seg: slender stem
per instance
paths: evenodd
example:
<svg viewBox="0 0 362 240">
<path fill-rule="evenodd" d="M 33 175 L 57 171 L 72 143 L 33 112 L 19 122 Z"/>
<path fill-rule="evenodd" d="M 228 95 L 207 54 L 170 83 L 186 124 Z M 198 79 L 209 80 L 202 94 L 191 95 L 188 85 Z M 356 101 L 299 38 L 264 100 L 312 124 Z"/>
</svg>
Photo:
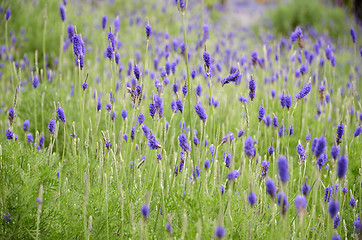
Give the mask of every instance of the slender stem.
<svg viewBox="0 0 362 240">
<path fill-rule="evenodd" d="M 214 110 L 212 97 L 211 84 L 211 75 L 212 74 L 208 73 L 209 79 L 209 88 L 210 100 L 210 104 L 212 115 L 212 123 L 211 134 L 211 138 L 212 142 L 213 142 L 215 127 L 214 114 Z"/>
<path fill-rule="evenodd" d="M 42 43 L 43 51 L 43 63 L 44 75 L 45 77 L 46 65 L 46 35 L 47 19 L 47 9 L 45 5 L 44 14 L 44 20 L 43 37 L 43 45 Z M 64 26 L 64 23 L 63 24 Z"/>
</svg>

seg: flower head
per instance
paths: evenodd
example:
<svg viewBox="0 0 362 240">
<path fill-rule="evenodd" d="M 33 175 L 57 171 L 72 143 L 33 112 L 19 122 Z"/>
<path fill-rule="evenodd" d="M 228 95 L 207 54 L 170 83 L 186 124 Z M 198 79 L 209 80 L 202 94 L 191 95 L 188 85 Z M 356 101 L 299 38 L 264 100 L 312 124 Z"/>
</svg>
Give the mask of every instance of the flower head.
<svg viewBox="0 0 362 240">
<path fill-rule="evenodd" d="M 278 161 L 279 175 L 280 178 L 283 183 L 285 183 L 289 180 L 288 163 L 287 158 L 284 156 L 280 156 Z"/>
</svg>

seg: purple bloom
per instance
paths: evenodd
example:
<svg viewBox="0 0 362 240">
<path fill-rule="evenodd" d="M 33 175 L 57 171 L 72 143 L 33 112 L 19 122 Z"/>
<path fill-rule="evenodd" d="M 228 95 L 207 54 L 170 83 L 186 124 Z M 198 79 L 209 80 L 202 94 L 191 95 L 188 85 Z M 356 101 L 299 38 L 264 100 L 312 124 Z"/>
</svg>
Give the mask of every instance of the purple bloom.
<svg viewBox="0 0 362 240">
<path fill-rule="evenodd" d="M 347 171 L 348 165 L 348 160 L 346 156 L 342 155 L 339 159 L 337 163 L 337 175 L 340 179 L 341 178 L 345 177 Z"/>
<path fill-rule="evenodd" d="M 153 118 L 155 115 L 157 110 L 154 102 L 151 102 L 149 106 L 149 112 L 151 117 Z"/>
<path fill-rule="evenodd" d="M 302 185 L 302 189 L 301 190 L 303 195 L 307 196 L 309 194 L 310 190 L 310 186 L 306 183 Z"/>
<path fill-rule="evenodd" d="M 28 133 L 26 137 L 27 137 L 27 139 L 28 143 L 32 143 L 33 141 L 33 137 L 32 133 Z"/>
<path fill-rule="evenodd" d="M 198 85 L 196 88 L 196 94 L 199 98 L 201 95 L 202 89 L 201 85 Z"/>
<path fill-rule="evenodd" d="M 256 195 L 254 192 L 250 192 L 249 196 L 248 197 L 249 204 L 253 207 L 257 202 Z"/>
<path fill-rule="evenodd" d="M 193 141 L 196 146 L 199 144 L 199 141 L 196 135 L 193 136 Z"/>
<path fill-rule="evenodd" d="M 127 143 L 128 139 L 128 134 L 123 134 L 123 138 Z"/>
<path fill-rule="evenodd" d="M 6 130 L 6 137 L 8 140 L 12 140 L 13 138 L 13 131 L 11 129 L 7 129 L 9 130 Z"/>
<path fill-rule="evenodd" d="M 150 209 L 148 205 L 144 204 L 143 204 L 141 208 L 141 213 L 143 216 L 145 220 L 146 220 L 149 215 L 149 211 Z"/>
<path fill-rule="evenodd" d="M 37 150 L 41 150 L 39 149 L 43 148 L 45 139 L 45 136 L 43 135 L 41 135 L 38 146 Z"/>
<path fill-rule="evenodd" d="M 350 205 L 353 209 L 355 207 L 356 203 L 355 199 L 352 197 L 351 198 L 349 202 Z"/>
<path fill-rule="evenodd" d="M 276 191 L 276 187 L 274 181 L 270 178 L 269 177 L 266 181 L 266 190 L 267 194 L 268 194 L 273 198 L 275 197 Z"/>
<path fill-rule="evenodd" d="M 182 92 L 184 96 L 186 96 L 188 92 L 188 87 L 186 84 L 182 86 Z"/>
<path fill-rule="evenodd" d="M 323 152 L 324 154 L 324 152 L 326 145 L 326 138 L 323 136 L 321 136 L 318 140 L 316 144 L 314 153 L 318 158 Z M 313 147 L 313 142 L 312 145 Z"/>
<path fill-rule="evenodd" d="M 66 119 L 65 114 L 63 109 L 59 106 L 57 110 L 58 119 L 64 123 L 66 122 Z"/>
<path fill-rule="evenodd" d="M 145 29 L 147 39 L 150 39 L 152 35 L 152 27 L 148 24 L 146 24 Z"/>
<path fill-rule="evenodd" d="M 279 126 L 278 118 L 275 116 L 274 117 L 272 120 L 273 126 L 274 128 L 278 128 Z"/>
<path fill-rule="evenodd" d="M 32 85 L 35 89 L 36 88 L 39 86 L 39 80 L 38 76 L 34 76 L 33 78 Z"/>
<path fill-rule="evenodd" d="M 311 83 L 307 83 L 297 95 L 296 98 L 299 100 L 303 99 L 305 96 L 309 94 L 312 88 Z"/>
<path fill-rule="evenodd" d="M 337 214 L 339 210 L 339 202 L 337 200 L 333 200 L 329 203 L 328 207 L 328 211 L 330 215 L 331 218 L 333 219 Z"/>
<path fill-rule="evenodd" d="M 304 210 L 306 208 L 307 204 L 307 198 L 306 200 L 305 196 L 301 195 L 298 195 L 295 199 L 295 206 L 299 215 L 300 211 Z"/>
<path fill-rule="evenodd" d="M 288 210 L 289 205 L 287 197 L 285 193 L 284 192 L 280 192 L 278 195 L 277 200 L 278 204 L 281 208 L 281 211 L 282 215 L 286 215 L 285 214 Z"/>
<path fill-rule="evenodd" d="M 134 65 L 133 70 L 135 76 L 137 80 L 140 80 L 140 70 L 138 66 L 136 65 Z"/>
<path fill-rule="evenodd" d="M 217 238 L 222 239 L 225 235 L 226 233 L 225 228 L 219 225 L 219 227 L 218 225 L 215 231 L 215 233 L 214 233 Z M 180 0 L 181 3 L 182 0 Z"/>
<path fill-rule="evenodd" d="M 59 9 L 60 11 L 61 20 L 64 22 L 66 18 L 65 13 L 65 9 L 63 5 L 60 5 Z"/>
<path fill-rule="evenodd" d="M 240 131 L 239 129 L 238 136 L 239 138 L 243 136 L 245 132 L 241 129 Z"/>
<path fill-rule="evenodd" d="M 280 156 L 278 161 L 279 175 L 282 182 L 285 183 L 289 180 L 288 163 L 288 161 L 286 157 L 284 156 Z"/>
<path fill-rule="evenodd" d="M 344 125 L 341 121 L 340 125 L 337 126 L 337 128 L 336 135 L 337 133 L 336 141 L 337 145 L 341 143 L 342 141 L 342 137 L 344 133 Z"/>
<path fill-rule="evenodd" d="M 362 130 L 361 126 L 357 126 L 356 130 L 354 132 L 354 137 L 357 137 L 361 134 Z"/>
<path fill-rule="evenodd" d="M 300 157 L 300 160 L 303 161 L 305 157 L 305 151 L 303 145 L 300 144 L 300 142 L 297 146 L 297 151 Z"/>
<path fill-rule="evenodd" d="M 73 42 L 73 38 L 75 33 L 74 30 L 74 26 L 70 24 L 69 24 L 67 28 L 68 36 L 68 38 L 70 42 Z"/>
<path fill-rule="evenodd" d="M 177 110 L 179 110 L 182 114 L 183 108 L 183 104 L 181 99 L 176 99 L 176 104 Z"/>
<path fill-rule="evenodd" d="M 334 223 L 334 228 L 337 229 L 339 225 L 341 218 L 338 214 L 337 216 L 335 216 L 334 221 L 333 225 Z"/>
<path fill-rule="evenodd" d="M 105 29 L 107 22 L 107 17 L 108 16 L 104 15 L 102 17 L 102 24 L 101 22 L 102 26 L 102 29 Z"/>
<path fill-rule="evenodd" d="M 107 46 L 106 53 L 107 58 L 110 60 L 112 60 L 113 56 L 113 50 L 111 46 Z"/>
<path fill-rule="evenodd" d="M 357 36 L 355 31 L 354 28 L 351 28 L 350 31 L 350 33 L 353 43 L 356 43 L 357 39 Z"/>
<path fill-rule="evenodd" d="M 125 109 L 123 109 L 121 115 L 123 119 L 126 119 L 127 117 L 127 110 Z"/>
<path fill-rule="evenodd" d="M 12 9 L 8 8 L 5 14 L 6 21 L 8 21 L 11 15 L 11 10 Z"/>
<path fill-rule="evenodd" d="M 180 147 L 184 150 L 182 151 L 189 152 L 191 151 L 191 148 L 187 141 L 187 139 L 186 135 L 182 132 L 183 133 L 180 133 L 178 137 L 179 141 L 179 143 Z"/>
<path fill-rule="evenodd" d="M 151 132 L 148 136 L 148 146 L 153 150 L 157 149 L 161 147 L 159 144 L 159 143 L 156 138 Z"/>
<path fill-rule="evenodd" d="M 269 162 L 265 160 L 263 161 L 262 162 L 262 171 L 261 175 L 263 178 L 267 176 L 267 173 L 269 169 Z"/>
<path fill-rule="evenodd" d="M 255 97 L 255 93 L 256 87 L 255 82 L 252 76 L 251 79 L 249 82 L 249 96 L 251 100 L 252 101 Z"/>
<path fill-rule="evenodd" d="M 48 124 L 48 129 L 51 134 L 54 134 L 55 132 L 55 127 L 56 123 L 54 119 L 51 119 Z"/>
<path fill-rule="evenodd" d="M 254 157 L 255 155 L 254 141 L 253 140 L 251 136 L 249 136 L 245 141 L 244 146 L 244 150 L 246 155 L 250 158 L 250 157 Z"/>
<path fill-rule="evenodd" d="M 106 140 L 105 143 L 105 147 L 109 150 L 111 146 L 111 144 L 109 140 Z"/>
<path fill-rule="evenodd" d="M 195 110 L 201 121 L 202 120 L 205 124 L 206 118 L 207 120 L 207 115 L 201 103 L 201 102 L 197 103 L 195 105 Z"/>
<path fill-rule="evenodd" d="M 261 105 L 259 109 L 258 116 L 259 122 L 264 118 L 265 112 L 265 108 L 262 106 Z"/>
<path fill-rule="evenodd" d="M 221 80 L 222 86 L 224 86 L 224 85 L 229 83 L 232 82 L 236 83 L 242 76 L 238 70 L 236 70 L 236 71 L 232 73 L 228 76 L 225 78 Z M 255 92 L 255 89 L 254 90 Z"/>
<path fill-rule="evenodd" d="M 29 130 L 29 126 L 30 124 L 29 120 L 25 120 L 23 124 L 23 128 L 24 132 L 27 132 Z"/>
<path fill-rule="evenodd" d="M 203 55 L 204 63 L 207 69 L 209 69 L 211 64 L 211 59 L 210 54 L 206 51 L 204 51 Z"/>
<path fill-rule="evenodd" d="M 137 120 L 139 125 L 142 125 L 144 123 L 145 119 L 145 115 L 142 113 L 140 113 Z"/>
<path fill-rule="evenodd" d="M 204 163 L 204 166 L 206 170 L 210 167 L 210 163 L 209 159 L 206 159 Z"/>
</svg>

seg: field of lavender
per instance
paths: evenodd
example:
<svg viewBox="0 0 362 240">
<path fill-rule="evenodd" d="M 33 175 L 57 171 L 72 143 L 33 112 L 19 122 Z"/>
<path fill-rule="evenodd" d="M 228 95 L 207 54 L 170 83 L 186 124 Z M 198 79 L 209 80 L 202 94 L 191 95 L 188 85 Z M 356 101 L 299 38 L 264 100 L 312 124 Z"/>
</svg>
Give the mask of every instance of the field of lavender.
<svg viewBox="0 0 362 240">
<path fill-rule="evenodd" d="M 259 20 L 257 33 L 229 16 L 230 8 L 216 3 L 211 10 L 203 0 L 135 1 L 114 0 L 96 1 L 33 1 L 13 0 L 0 3 L 0 219 L 0 239 L 246 239 L 360 239 L 362 235 L 362 139 L 361 73 L 362 59 L 362 29 L 346 16 L 341 36 L 332 39 L 327 31 L 318 31 L 312 26 L 298 26 L 287 36 L 276 36 L 269 20 Z"/>
</svg>

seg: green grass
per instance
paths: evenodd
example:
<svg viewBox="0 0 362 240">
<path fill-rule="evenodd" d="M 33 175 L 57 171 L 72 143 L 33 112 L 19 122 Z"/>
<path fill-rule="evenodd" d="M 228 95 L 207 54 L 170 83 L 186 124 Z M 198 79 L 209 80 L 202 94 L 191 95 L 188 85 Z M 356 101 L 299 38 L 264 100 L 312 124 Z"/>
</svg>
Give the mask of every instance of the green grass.
<svg viewBox="0 0 362 240">
<path fill-rule="evenodd" d="M 358 238 L 353 223 L 361 209 L 361 137 L 353 139 L 353 132 L 360 123 L 359 117 L 349 114 L 351 107 L 360 114 L 361 110 L 360 95 L 353 96 L 346 86 L 349 74 L 353 70 L 358 90 L 362 91 L 358 75 L 351 66 L 351 60 L 356 56 L 355 65 L 361 64 L 361 57 L 355 53 L 349 34 L 342 35 L 330 42 L 336 49 L 337 68 L 332 68 L 328 60 L 322 68 L 318 62 L 324 51 L 308 67 L 308 73 L 297 80 L 295 72 L 301 65 L 290 58 L 298 53 L 298 44 L 294 44 L 292 49 L 276 50 L 281 40 L 274 38 L 266 45 L 273 47 L 271 60 L 266 60 L 265 68 L 239 68 L 244 75 L 239 85 L 227 84 L 222 88 L 219 79 L 228 76 L 230 65 L 236 65 L 241 56 L 247 56 L 250 61 L 250 51 L 257 49 L 259 56 L 264 56 L 262 35 L 254 37 L 251 31 L 239 31 L 226 15 L 221 19 L 222 30 L 207 19 L 210 29 L 210 38 L 207 42 L 207 48 L 215 62 L 221 61 L 223 70 L 212 75 L 212 95 L 220 103 L 214 110 L 215 127 L 212 134 L 212 110 L 208 103 L 209 94 L 208 81 L 200 72 L 191 82 L 189 94 L 184 98 L 180 89 L 178 93 L 184 104 L 184 113 L 170 111 L 170 102 L 177 99 L 171 88 L 175 80 L 182 86 L 186 72 L 186 64 L 181 54 L 172 50 L 172 39 L 183 40 L 181 15 L 170 0 L 165 14 L 159 1 L 155 1 L 157 7 L 153 9 L 151 3 L 139 1 L 135 7 L 128 1 L 117 1 L 113 5 L 68 3 L 66 26 L 71 22 L 87 41 L 84 70 L 80 71 L 74 64 L 73 45 L 63 55 L 63 69 L 59 86 L 57 68 L 52 62 L 58 57 L 62 24 L 59 15 L 58 2 L 51 1 L 34 6 L 29 2 L 15 1 L 10 4 L 13 14 L 7 27 L 17 35 L 24 25 L 28 40 L 11 49 L 10 54 L 19 61 L 26 52 L 31 62 L 24 70 L 14 70 L 12 63 L 3 59 L 0 106 L 5 112 L 0 114 L 0 217 L 0 239 L 29 239 L 38 237 L 42 239 L 148 239 L 167 239 L 166 222 L 172 225 L 172 239 L 212 239 L 217 225 L 225 226 L 227 239 L 330 239 L 335 232 L 343 238 Z M 166 43 L 170 44 L 170 62 L 179 59 L 175 75 L 169 75 L 170 84 L 160 95 L 163 99 L 164 113 L 162 118 L 149 116 L 150 95 L 158 93 L 149 73 L 144 76 L 144 98 L 138 108 L 132 108 L 131 97 L 124 85 L 134 77 L 127 75 L 128 61 L 135 62 L 137 50 L 142 56 L 138 64 L 142 71 L 147 57 L 149 71 L 153 71 L 161 82 L 160 71 L 153 70 L 153 59 L 157 56 L 156 47 L 163 51 Z M 113 122 L 105 105 L 110 102 L 109 93 L 114 87 L 114 64 L 104 57 L 109 25 L 117 15 L 121 18 L 120 31 L 117 37 L 124 44 L 119 51 L 124 67 L 121 78 L 116 78 L 120 83 L 113 109 L 118 115 Z M 330 156 L 330 150 L 335 140 L 337 126 L 341 120 L 346 126 L 341 146 L 349 160 L 347 177 L 341 180 L 336 178 L 336 163 Z M 288 196 L 289 208 L 285 216 L 281 214 L 278 204 L 266 194 L 265 181 L 261 176 L 261 163 L 264 159 L 270 162 L 268 176 L 274 180 L 279 192 L 284 191 Z M 192 142 L 193 132 L 185 131 L 193 152 L 187 155 L 183 170 L 176 176 L 173 171 L 180 162 L 180 148 L 178 138 L 182 121 L 196 130 L 200 145 L 196 147 Z M 305 138 L 310 131 L 312 138 L 324 135 L 327 139 L 328 168 L 318 172 L 315 166 L 316 160 Z M 339 198 L 341 223 L 335 231 L 328 213 L 328 203 L 324 203 L 324 188 L 338 182 L 340 190 L 332 198 Z M 203 67 L 202 49 L 194 50 L 200 27 L 197 23 L 195 28 L 185 31 L 190 54 L 189 70 Z M 262 101 L 268 115 L 277 115 L 280 126 L 294 127 L 294 135 L 278 137 L 278 130 L 257 120 L 258 111 Z M 48 62 L 55 75 L 52 83 L 45 80 L 40 73 L 43 68 L 42 13 L 47 5 L 46 53 L 50 56 Z M 298 218 L 294 204 L 295 197 L 300 194 L 306 176 L 311 189 L 304 217 Z M 146 115 L 145 124 L 150 128 L 163 148 L 151 151 L 141 127 L 135 123 L 140 111 Z M 288 157 L 290 180 L 285 186 L 278 179 L 277 161 L 280 154 Z M 305 101 L 296 102 L 295 96 L 315 72 L 320 74 L 312 84 L 312 90 Z M 200 22 L 198 4 L 191 2 L 185 16 L 186 25 Z M 249 136 L 256 140 L 257 156 L 250 159 L 244 154 L 244 141 Z M 256 82 L 256 98 L 245 104 L 238 101 L 239 96 L 249 97 L 248 82 L 252 73 Z M 327 79 L 326 93 L 330 94 L 331 102 L 320 105 L 318 87 L 323 78 Z M 279 95 L 288 90 L 293 99 L 293 106 L 289 111 L 280 106 Z M 33 134 L 36 145 L 28 144 L 21 126 L 26 118 L 30 120 L 29 132 Z M 147 56 L 144 23 L 148 19 L 154 31 Z M 194 104 L 200 100 L 208 115 L 205 125 L 195 113 Z M 296 148 L 299 140 L 307 151 L 307 161 L 300 166 Z M 64 125 L 55 115 L 58 101 L 64 110 L 67 120 Z M 38 88 L 32 89 L 31 81 L 23 82 L 34 74 L 39 74 L 41 80 Z M 223 62 L 227 50 L 236 51 L 238 59 L 232 59 L 228 65 Z M 13 80 L 15 76 L 21 76 L 23 88 L 16 96 L 17 102 L 14 106 L 15 88 L 19 83 Z M 8 111 L 11 106 L 15 107 L 17 116 L 13 125 L 9 126 Z M 57 129 L 52 137 L 48 130 L 48 123 L 51 118 L 57 119 Z M 283 74 L 273 83 L 265 83 L 264 79 L 281 70 Z M 6 140 L 5 130 L 11 128 L 18 137 L 18 141 Z M 240 170 L 240 176 L 233 182 L 227 180 L 227 174 L 235 169 Z M 247 201 L 250 191 L 256 192 L 257 204 L 252 208 Z M 140 211 L 144 203 L 150 205 L 150 214 L 146 221 Z M 104 32 L 100 27 L 102 14 L 108 15 L 108 27 Z M 163 39 L 158 44 L 156 35 L 166 31 L 171 35 L 168 41 Z M 235 139 L 221 145 L 221 139 L 231 130 Z M 232 157 L 230 168 L 225 167 L 223 155 L 227 151 Z M 315 39 L 303 39 L 306 49 L 313 50 Z M 202 168 L 196 180 L 189 179 L 195 166 Z M 45 136 L 44 148 L 38 152 L 37 147 L 41 133 Z M 221 35 L 235 29 L 235 36 L 231 42 Z M 89 88 L 84 91 L 79 88 L 88 73 Z M 31 70 L 35 65 L 35 50 L 38 50 L 38 73 Z M 195 98 L 195 86 L 202 85 L 202 96 Z M 204 169 L 204 160 L 214 158 L 209 170 Z M 358 202 L 354 210 L 348 204 L 352 195 Z M 350 27 L 342 22 L 339 31 L 348 32 Z M 42 185 L 43 189 L 42 204 L 36 202 Z M 102 111 L 96 112 L 98 95 L 102 103 Z M 144 6 L 145 14 L 139 9 L 132 15 L 130 11 L 138 6 Z M 122 109 L 127 109 L 128 116 L 124 121 L 121 116 Z M 272 143 L 275 153 L 270 157 L 267 150 Z M 240 129 L 246 130 L 243 138 L 236 137 Z M 11 214 L 11 223 L 5 223 L 5 214 Z M 212 143 L 216 148 L 212 158 L 209 147 Z M 132 142 L 130 135 L 135 124 L 135 138 Z M 341 191 L 344 185 L 350 191 L 344 196 Z M 166 58 L 160 58 L 159 66 L 165 66 Z M 321 110 L 321 115 L 315 119 L 317 105 Z M 105 139 L 112 143 L 109 151 L 105 146 Z M 279 53 L 279 62 L 275 61 L 274 53 Z M 162 161 L 157 160 L 157 153 L 162 153 Z M 214 51 L 217 43 L 220 48 L 219 54 Z M 127 143 L 121 136 L 128 133 Z M 138 16 L 142 19 L 140 24 L 135 24 Z M 74 83 L 74 96 L 69 94 Z M 130 26 L 130 17 L 134 17 L 134 24 Z M 221 185 L 225 186 L 225 193 L 221 194 Z M 277 97 L 270 96 L 273 88 Z M 139 162 L 143 155 L 146 159 L 144 163 Z M 3 17 L 0 26 L 5 29 Z M 208 138 L 208 147 L 202 144 Z M 70 136 L 74 129 L 77 137 Z M 84 114 L 80 113 L 84 102 Z M 283 81 L 286 74 L 289 81 Z"/>
</svg>

